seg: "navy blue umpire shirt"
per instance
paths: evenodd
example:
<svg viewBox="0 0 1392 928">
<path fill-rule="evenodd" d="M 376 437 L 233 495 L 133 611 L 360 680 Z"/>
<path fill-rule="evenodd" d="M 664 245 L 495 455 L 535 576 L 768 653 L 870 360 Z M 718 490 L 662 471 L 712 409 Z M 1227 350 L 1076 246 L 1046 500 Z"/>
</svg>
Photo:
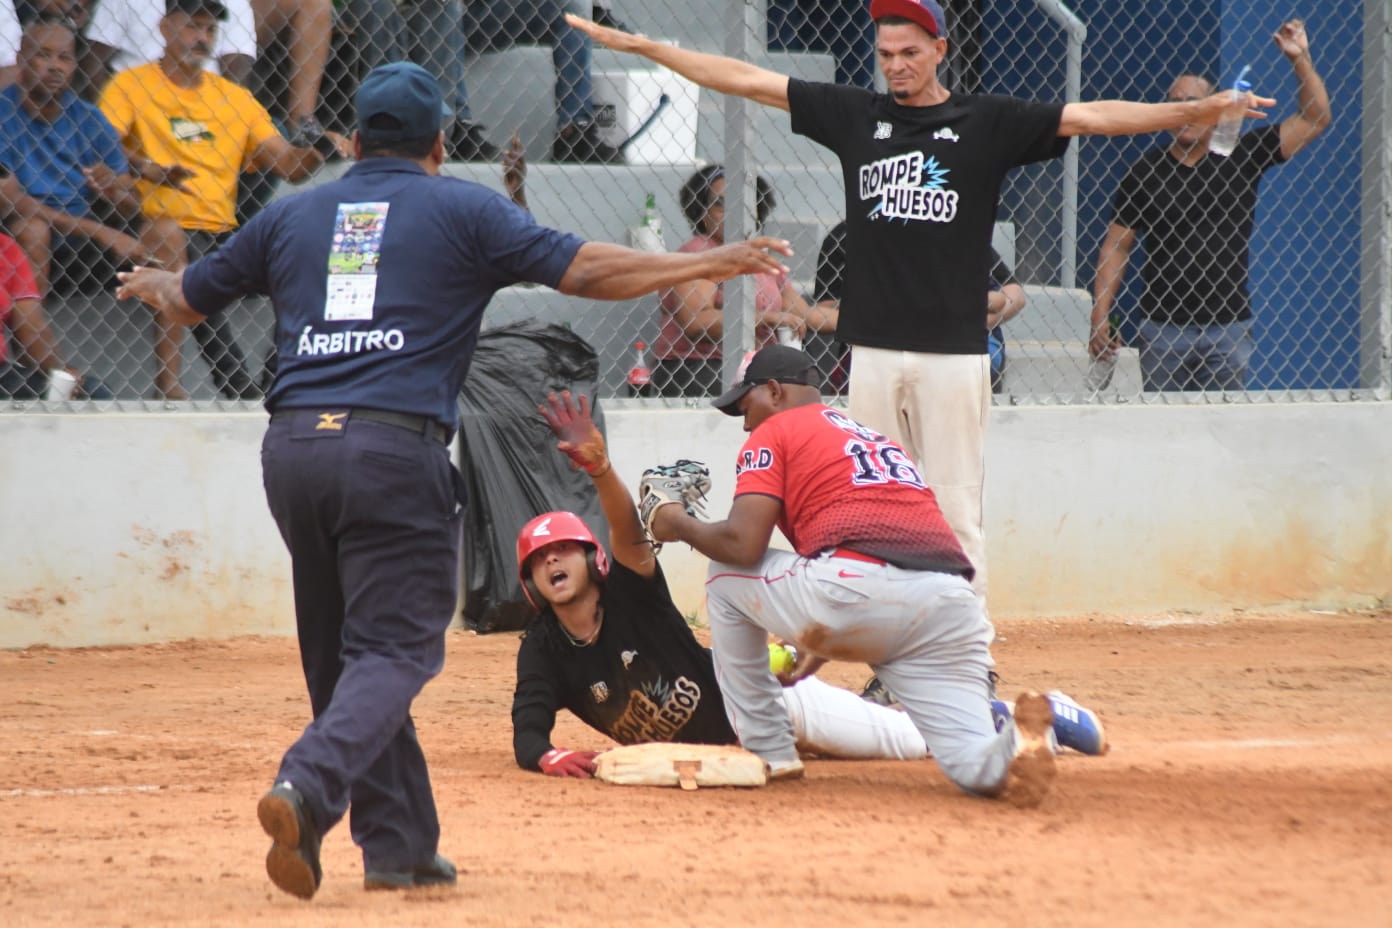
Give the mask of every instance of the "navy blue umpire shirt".
<svg viewBox="0 0 1392 928">
<path fill-rule="evenodd" d="M 454 430 L 457 424 L 457 398 L 471 361 L 486 305 L 498 289 L 525 280 L 556 288 L 584 240 L 537 224 L 531 215 L 498 193 L 470 181 L 427 174 L 417 163 L 405 159 L 369 158 L 352 166 L 342 178 L 274 202 L 258 214 L 216 252 L 188 267 L 183 278 L 183 297 L 193 310 L 210 316 L 245 294 L 268 295 L 275 305 L 278 372 L 265 404 L 269 410 L 297 408 L 371 408 L 425 416 Z"/>
</svg>

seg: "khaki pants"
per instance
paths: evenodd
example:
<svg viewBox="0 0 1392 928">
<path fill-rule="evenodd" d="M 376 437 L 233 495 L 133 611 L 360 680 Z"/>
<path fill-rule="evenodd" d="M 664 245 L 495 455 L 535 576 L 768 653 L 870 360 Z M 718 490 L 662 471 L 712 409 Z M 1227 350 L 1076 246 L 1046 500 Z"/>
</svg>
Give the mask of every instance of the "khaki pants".
<svg viewBox="0 0 1392 928">
<path fill-rule="evenodd" d="M 853 346 L 849 388 L 850 417 L 900 443 L 915 462 L 976 571 L 973 586 L 985 610 L 988 585 L 983 519 L 984 447 L 991 397 L 989 356 L 921 353 Z"/>
</svg>

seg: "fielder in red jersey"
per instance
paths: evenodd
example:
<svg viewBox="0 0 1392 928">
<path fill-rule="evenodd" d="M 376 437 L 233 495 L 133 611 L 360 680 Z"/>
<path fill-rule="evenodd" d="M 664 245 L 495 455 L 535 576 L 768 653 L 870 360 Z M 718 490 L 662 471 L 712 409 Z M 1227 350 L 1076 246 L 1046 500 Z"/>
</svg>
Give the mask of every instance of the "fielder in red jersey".
<svg viewBox="0 0 1392 928">
<path fill-rule="evenodd" d="M 825 550 L 843 546 L 904 568 L 959 574 L 970 580 L 974 569 L 914 465 L 902 448 L 881 434 L 850 419 L 845 412 L 817 403 L 790 409 L 763 422 L 745 443 L 737 462 L 737 494 L 760 493 L 782 501 L 778 527 L 800 555 L 813 558 Z"/>
<path fill-rule="evenodd" d="M 981 796 L 1004 796 L 1021 805 L 1037 805 L 1049 791 L 1056 769 L 1047 738 L 1054 717 L 1047 696 L 1025 692 L 1016 701 L 1013 721 L 997 732 L 991 715 L 990 646 L 994 633 L 970 584 L 972 568 L 924 481 L 901 446 L 820 402 L 820 375 L 810 355 L 778 344 L 757 352 L 736 385 L 712 403 L 728 415 L 741 416 L 750 435 L 739 455 L 735 498 L 726 520 L 707 524 L 674 505 L 658 509 L 651 530 L 658 541 L 685 541 L 710 559 L 707 600 L 717 679 L 739 741 L 777 770 L 799 764 L 792 729 L 779 701 L 780 683 L 768 669 L 767 634 L 795 643 L 799 656 L 793 679 L 810 674 L 829 659 L 867 662 L 897 697 L 946 775 L 963 790 Z M 770 549 L 773 527 L 779 527 L 797 551 Z"/>
</svg>

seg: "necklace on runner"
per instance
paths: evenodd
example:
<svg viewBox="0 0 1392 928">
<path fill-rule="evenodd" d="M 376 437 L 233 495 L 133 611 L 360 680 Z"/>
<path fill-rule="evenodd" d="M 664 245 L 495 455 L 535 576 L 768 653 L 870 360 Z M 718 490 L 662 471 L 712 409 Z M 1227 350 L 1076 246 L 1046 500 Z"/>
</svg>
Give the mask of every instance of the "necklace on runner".
<svg viewBox="0 0 1392 928">
<path fill-rule="evenodd" d="M 557 617 L 559 625 L 572 646 L 578 648 L 590 646 L 596 641 L 601 629 L 603 618 L 603 611 L 601 606 L 597 611 L 594 629 L 585 637 L 578 637 L 572 634 L 562 621 Z"/>
</svg>

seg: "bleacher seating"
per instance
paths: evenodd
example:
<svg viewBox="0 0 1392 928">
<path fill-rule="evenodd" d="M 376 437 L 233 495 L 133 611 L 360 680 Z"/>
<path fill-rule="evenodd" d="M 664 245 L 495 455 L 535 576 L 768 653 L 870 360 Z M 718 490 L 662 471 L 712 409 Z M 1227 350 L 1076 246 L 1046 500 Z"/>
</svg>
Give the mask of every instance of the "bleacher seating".
<svg viewBox="0 0 1392 928">
<path fill-rule="evenodd" d="M 725 96 L 700 90 L 695 152 L 691 163 L 599 166 L 555 165 L 548 162 L 554 127 L 552 49 L 542 46 L 520 46 L 469 59 L 465 70 L 475 119 L 487 126 L 490 139 L 501 145 L 517 129 L 528 155 L 528 200 L 539 222 L 595 240 L 625 243 L 648 192 L 653 193 L 664 224 L 669 249 L 688 239 L 690 231 L 677 202 L 677 190 L 697 165 L 724 159 Z M 791 240 L 795 254 L 789 265 L 794 283 L 810 297 L 822 236 L 843 217 L 843 193 L 839 166 L 827 150 L 791 133 L 788 114 L 750 103 L 755 161 L 776 192 L 778 203 L 765 231 Z M 532 317 L 570 326 L 600 351 L 603 385 L 621 395 L 635 340 L 653 343 L 659 322 L 657 297 L 612 303 L 570 298 L 542 287 L 512 287 L 499 293 L 486 313 L 486 327 Z M 150 392 L 152 368 L 148 311 L 138 306 L 117 304 L 109 294 L 75 298 L 54 309 L 55 322 L 72 337 L 70 350 L 76 358 L 101 357 L 118 369 L 95 369 L 121 397 L 140 397 Z M 1061 357 L 1080 357 L 1078 380 L 1087 366 L 1080 338 L 1058 320 L 1077 311 L 1077 300 L 1065 291 L 1031 287 L 1031 303 L 1021 318 L 1010 325 L 1011 363 L 1007 389 L 1041 389 L 1053 386 L 1076 365 L 1054 363 Z M 633 28 L 705 51 L 722 52 L 726 0 L 696 0 L 686 5 L 651 5 L 621 11 Z M 230 311 L 255 375 L 270 343 L 272 315 L 266 301 L 252 298 Z M 835 70 L 830 55 L 755 51 L 751 60 L 773 70 L 812 80 L 830 80 Z M 216 397 L 192 340 L 185 343 L 185 382 L 196 400 Z M 593 65 L 595 73 L 652 69 L 646 59 L 596 48 Z M 444 172 L 502 190 L 499 165 L 450 162 Z M 308 184 L 313 186 L 341 176 L 350 163 L 326 165 Z M 289 196 L 304 187 L 282 184 L 275 196 Z M 1011 251 L 1009 232 L 997 236 L 998 246 Z"/>
</svg>

